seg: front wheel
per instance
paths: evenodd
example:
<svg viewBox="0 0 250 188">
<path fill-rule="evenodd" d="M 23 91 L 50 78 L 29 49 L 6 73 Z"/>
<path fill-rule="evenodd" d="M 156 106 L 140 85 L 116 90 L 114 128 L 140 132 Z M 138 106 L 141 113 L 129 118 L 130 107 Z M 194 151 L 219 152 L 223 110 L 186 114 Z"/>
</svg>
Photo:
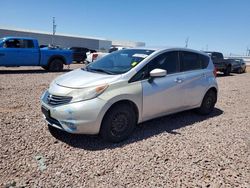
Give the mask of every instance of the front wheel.
<svg viewBox="0 0 250 188">
<path fill-rule="evenodd" d="M 49 65 L 49 70 L 53 72 L 58 72 L 63 70 L 63 61 L 59 59 L 55 59 L 51 61 Z"/>
<path fill-rule="evenodd" d="M 202 102 L 201 106 L 197 109 L 197 111 L 199 114 L 206 115 L 210 114 L 214 109 L 214 108 L 217 98 L 215 91 L 211 90 L 209 90 L 205 95 Z"/>
<path fill-rule="evenodd" d="M 136 125 L 136 115 L 133 109 L 130 105 L 124 104 L 120 104 L 119 106 L 117 105 L 109 110 L 105 116 L 101 127 L 100 133 L 104 140 L 111 142 L 119 142 L 124 140 L 129 137 L 132 133 Z"/>
</svg>

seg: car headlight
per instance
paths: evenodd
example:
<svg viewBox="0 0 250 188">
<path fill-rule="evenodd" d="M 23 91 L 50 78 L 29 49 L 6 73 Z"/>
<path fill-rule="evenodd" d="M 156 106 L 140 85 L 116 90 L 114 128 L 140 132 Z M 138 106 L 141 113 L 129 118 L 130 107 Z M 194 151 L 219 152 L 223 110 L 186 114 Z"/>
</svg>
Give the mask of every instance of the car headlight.
<svg viewBox="0 0 250 188">
<path fill-rule="evenodd" d="M 81 89 L 76 89 L 69 94 L 69 95 L 73 97 L 72 102 L 76 102 L 81 101 L 92 99 L 98 96 L 102 93 L 108 88 L 108 84 L 103 84 L 105 85 L 101 85 L 93 87 L 89 87 Z"/>
</svg>

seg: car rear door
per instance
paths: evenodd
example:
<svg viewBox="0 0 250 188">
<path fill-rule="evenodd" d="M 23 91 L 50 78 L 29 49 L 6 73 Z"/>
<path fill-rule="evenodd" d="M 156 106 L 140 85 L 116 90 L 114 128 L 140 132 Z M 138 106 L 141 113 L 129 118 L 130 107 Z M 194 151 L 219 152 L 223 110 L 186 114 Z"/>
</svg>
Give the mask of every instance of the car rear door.
<svg viewBox="0 0 250 188">
<path fill-rule="evenodd" d="M 39 65 L 39 58 L 40 54 L 39 53 L 39 48 L 35 47 L 33 40 L 25 39 L 20 41 L 21 43 L 19 50 L 20 62 L 25 66 L 35 66 Z"/>
<path fill-rule="evenodd" d="M 191 108 L 194 106 L 198 106 L 201 101 L 204 95 L 207 88 L 208 83 L 207 80 L 207 73 L 208 75 L 210 70 L 205 69 L 207 66 L 209 61 L 209 57 L 197 53 L 186 51 L 180 51 L 180 69 L 183 75 L 183 83 L 185 84 L 185 88 L 183 91 L 185 94 L 184 100 L 184 104 L 185 108 Z"/>
</svg>

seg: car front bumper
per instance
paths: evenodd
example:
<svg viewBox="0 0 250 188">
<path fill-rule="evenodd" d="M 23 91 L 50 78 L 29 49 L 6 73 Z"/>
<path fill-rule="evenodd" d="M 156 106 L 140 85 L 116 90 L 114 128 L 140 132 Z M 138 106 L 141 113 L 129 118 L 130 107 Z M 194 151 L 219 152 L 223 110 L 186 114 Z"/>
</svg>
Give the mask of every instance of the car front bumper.
<svg viewBox="0 0 250 188">
<path fill-rule="evenodd" d="M 104 100 L 97 98 L 80 102 L 70 103 L 62 105 L 54 106 L 48 104 L 46 94 L 41 99 L 42 112 L 44 117 L 46 121 L 49 125 L 54 127 L 65 131 L 70 133 L 81 134 L 98 134 L 100 130 L 102 120 L 105 113 L 109 105 Z"/>
</svg>

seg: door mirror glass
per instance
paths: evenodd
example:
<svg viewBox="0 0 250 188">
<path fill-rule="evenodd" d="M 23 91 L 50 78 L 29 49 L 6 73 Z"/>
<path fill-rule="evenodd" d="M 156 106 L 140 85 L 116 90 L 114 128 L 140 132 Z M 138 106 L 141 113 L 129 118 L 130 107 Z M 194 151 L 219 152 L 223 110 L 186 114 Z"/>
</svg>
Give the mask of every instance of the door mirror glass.
<svg viewBox="0 0 250 188">
<path fill-rule="evenodd" d="M 155 68 L 157 69 L 153 69 L 150 73 L 150 77 L 154 78 L 155 77 L 163 77 L 167 75 L 167 71 L 166 70 Z"/>
</svg>

